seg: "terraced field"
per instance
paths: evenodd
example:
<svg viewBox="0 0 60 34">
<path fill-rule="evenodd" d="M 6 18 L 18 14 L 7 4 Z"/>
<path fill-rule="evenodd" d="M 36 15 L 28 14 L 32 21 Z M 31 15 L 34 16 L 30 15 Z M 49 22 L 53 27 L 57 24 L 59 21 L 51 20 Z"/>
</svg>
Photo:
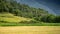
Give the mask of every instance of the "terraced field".
<svg viewBox="0 0 60 34">
<path fill-rule="evenodd" d="M 0 34 L 60 34 L 60 26 L 12 26 L 10 27 L 0 27 Z"/>
</svg>

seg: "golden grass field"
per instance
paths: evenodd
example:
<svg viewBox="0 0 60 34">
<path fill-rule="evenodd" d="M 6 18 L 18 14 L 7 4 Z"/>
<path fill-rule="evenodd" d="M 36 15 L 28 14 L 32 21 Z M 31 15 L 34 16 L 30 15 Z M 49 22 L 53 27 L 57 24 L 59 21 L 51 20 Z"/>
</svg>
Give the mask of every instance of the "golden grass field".
<svg viewBox="0 0 60 34">
<path fill-rule="evenodd" d="M 60 26 L 12 26 L 10 27 L 0 27 L 0 34 L 60 34 Z"/>
</svg>

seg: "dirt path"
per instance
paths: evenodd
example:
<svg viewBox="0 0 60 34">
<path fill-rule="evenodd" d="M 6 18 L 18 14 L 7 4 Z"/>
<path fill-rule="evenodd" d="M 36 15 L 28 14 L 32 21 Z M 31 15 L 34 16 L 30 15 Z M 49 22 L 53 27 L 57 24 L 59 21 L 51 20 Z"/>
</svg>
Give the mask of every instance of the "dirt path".
<svg viewBox="0 0 60 34">
<path fill-rule="evenodd" d="M 60 34 L 60 26 L 13 26 L 11 27 L 0 27 L 0 34 Z"/>
</svg>

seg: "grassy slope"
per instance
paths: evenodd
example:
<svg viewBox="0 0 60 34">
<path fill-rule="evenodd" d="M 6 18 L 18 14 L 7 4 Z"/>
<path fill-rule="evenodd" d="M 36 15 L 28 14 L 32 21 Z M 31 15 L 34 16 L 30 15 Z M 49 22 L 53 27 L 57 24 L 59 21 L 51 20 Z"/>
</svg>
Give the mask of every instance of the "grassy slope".
<svg viewBox="0 0 60 34">
<path fill-rule="evenodd" d="M 32 19 L 26 18 L 15 16 L 13 14 L 7 13 L 0 13 L 0 21 L 3 22 L 18 22 L 16 23 L 23 21 L 30 21 Z"/>
<path fill-rule="evenodd" d="M 13 14 L 9 13 L 0 13 L 0 26 L 42 26 L 40 25 L 45 26 L 60 26 L 60 23 L 29 23 L 31 24 L 24 23 L 20 23 L 18 22 L 25 21 L 31 21 L 32 19 L 22 17 L 14 16 Z"/>
</svg>

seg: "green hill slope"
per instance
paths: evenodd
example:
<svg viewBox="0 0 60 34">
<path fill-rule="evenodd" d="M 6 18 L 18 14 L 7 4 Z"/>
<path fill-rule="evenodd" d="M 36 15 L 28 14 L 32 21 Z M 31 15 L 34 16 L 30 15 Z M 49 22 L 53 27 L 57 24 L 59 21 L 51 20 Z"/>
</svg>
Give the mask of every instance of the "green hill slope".
<svg viewBox="0 0 60 34">
<path fill-rule="evenodd" d="M 13 14 L 9 13 L 0 13 L 0 22 L 1 22 L 5 23 L 3 22 L 8 23 L 12 23 L 10 22 L 15 23 L 13 22 L 18 23 L 22 21 L 29 21 L 33 19 L 21 17 L 15 16 Z"/>
<path fill-rule="evenodd" d="M 23 21 L 25 21 L 22 23 L 26 23 L 24 22 L 29 23 L 36 23 L 34 22 L 39 23 L 43 22 L 46 23 L 60 23 L 60 16 L 56 16 L 48 13 L 48 11 L 38 8 L 31 7 L 27 5 L 18 3 L 17 1 L 13 0 L 0 0 L 0 22 L 18 22 L 16 23 Z M 25 22 L 28 21 L 30 22 Z M 6 12 L 6 13 L 5 14 L 5 12 Z M 31 20 L 32 20 L 32 21 L 31 22 Z"/>
</svg>

